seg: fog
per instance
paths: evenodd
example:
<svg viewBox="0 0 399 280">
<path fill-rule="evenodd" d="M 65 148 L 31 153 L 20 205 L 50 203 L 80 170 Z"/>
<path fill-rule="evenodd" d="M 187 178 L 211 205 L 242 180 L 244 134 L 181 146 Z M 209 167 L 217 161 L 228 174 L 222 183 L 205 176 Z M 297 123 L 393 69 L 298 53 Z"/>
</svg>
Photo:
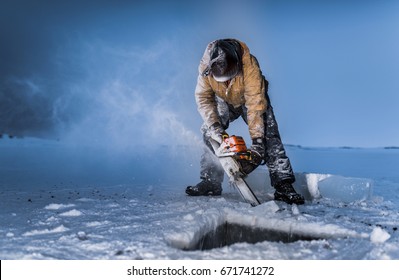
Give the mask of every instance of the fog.
<svg viewBox="0 0 399 280">
<path fill-rule="evenodd" d="M 9 44 L 2 47 L 3 54 L 7 52 L 10 56 L 1 67 L 1 72 L 6 73 L 1 80 L 0 91 L 1 133 L 24 137 L 28 136 L 94 143 L 106 142 L 110 145 L 122 147 L 152 143 L 165 144 L 170 143 L 183 144 L 187 141 L 180 136 L 192 133 L 185 128 L 188 122 L 198 121 L 193 97 L 199 53 L 195 55 L 187 55 L 184 50 L 184 44 L 167 34 L 161 34 L 152 39 L 151 22 L 140 25 L 144 16 L 134 17 L 139 14 L 135 7 L 140 5 L 127 5 L 131 13 L 124 12 L 122 7 L 98 4 L 97 9 L 91 10 L 95 5 L 83 6 L 83 10 L 79 10 L 79 6 L 63 8 L 58 6 L 44 8 L 40 10 L 34 9 L 30 12 L 18 9 L 21 18 L 14 20 L 15 25 L 6 38 Z M 150 27 L 147 34 L 143 29 L 148 23 Z M 175 49 L 178 44 L 183 50 Z"/>
</svg>

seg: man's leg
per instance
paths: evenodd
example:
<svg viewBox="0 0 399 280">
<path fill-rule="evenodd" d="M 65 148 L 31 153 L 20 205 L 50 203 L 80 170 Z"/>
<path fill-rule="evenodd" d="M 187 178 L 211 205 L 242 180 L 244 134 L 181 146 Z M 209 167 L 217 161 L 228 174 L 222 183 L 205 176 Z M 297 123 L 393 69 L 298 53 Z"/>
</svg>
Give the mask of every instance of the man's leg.
<svg viewBox="0 0 399 280">
<path fill-rule="evenodd" d="M 200 178 L 203 180 L 208 180 L 218 184 L 222 184 L 224 176 L 224 171 L 219 161 L 215 155 L 212 147 L 210 141 L 210 136 L 207 130 L 202 127 L 203 135 L 203 140 L 205 145 L 203 149 L 203 154 L 201 155 L 200 168 Z"/>
<path fill-rule="evenodd" d="M 269 170 L 271 181 L 272 186 L 280 185 L 285 182 L 286 183 L 291 183 L 295 182 L 295 178 L 290 161 L 286 154 L 285 149 L 280 136 L 277 123 L 274 114 L 273 109 L 270 103 L 265 114 L 264 113 L 265 131 L 265 144 L 266 142 L 265 161 L 267 166 Z"/>
<path fill-rule="evenodd" d="M 265 129 L 265 140 L 266 146 L 265 157 L 265 161 L 269 171 L 272 186 L 276 189 L 274 196 L 276 200 L 280 200 L 290 204 L 294 203 L 299 204 L 304 204 L 304 197 L 296 192 L 292 185 L 295 181 L 295 178 L 290 161 L 286 154 L 285 149 L 280 136 L 277 123 L 274 114 L 269 98 L 267 96 L 268 102 L 268 107 L 264 115 Z"/>
<path fill-rule="evenodd" d="M 189 186 L 186 188 L 186 192 L 188 195 L 195 196 L 221 195 L 222 189 L 222 184 L 224 177 L 224 171 L 219 161 L 214 154 L 214 152 L 210 142 L 210 135 L 207 128 L 205 124 L 204 124 L 201 129 L 203 136 L 204 145 L 203 152 L 201 156 L 200 165 L 200 177 L 201 181 L 197 185 L 193 186 Z"/>
</svg>

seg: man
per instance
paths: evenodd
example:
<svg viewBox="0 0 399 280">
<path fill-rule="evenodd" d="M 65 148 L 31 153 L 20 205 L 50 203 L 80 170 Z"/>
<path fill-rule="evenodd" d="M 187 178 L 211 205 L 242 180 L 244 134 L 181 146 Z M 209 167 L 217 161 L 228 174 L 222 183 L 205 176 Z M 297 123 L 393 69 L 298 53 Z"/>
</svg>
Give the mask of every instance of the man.
<svg viewBox="0 0 399 280">
<path fill-rule="evenodd" d="M 292 186 L 295 179 L 289 159 L 286 155 L 280 136 L 268 94 L 268 82 L 262 74 L 257 59 L 250 53 L 246 44 L 234 39 L 222 39 L 211 42 L 207 47 L 199 65 L 199 74 L 195 91 L 195 97 L 199 112 L 205 122 L 201 129 L 206 148 L 201 158 L 201 164 L 200 177 L 202 181 L 196 185 L 187 187 L 186 192 L 190 196 L 208 195 L 221 196 L 224 172 L 219 162 L 214 159 L 212 147 L 209 142 L 210 137 L 221 143 L 224 137 L 228 136 L 225 130 L 229 127 L 229 123 L 241 116 L 248 126 L 252 144 L 249 150 L 251 159 L 249 162 L 241 161 L 242 169 L 248 174 L 264 161 L 268 167 L 272 185 L 275 189 L 274 198 L 290 204 L 304 204 L 304 197 L 297 193 Z"/>
</svg>

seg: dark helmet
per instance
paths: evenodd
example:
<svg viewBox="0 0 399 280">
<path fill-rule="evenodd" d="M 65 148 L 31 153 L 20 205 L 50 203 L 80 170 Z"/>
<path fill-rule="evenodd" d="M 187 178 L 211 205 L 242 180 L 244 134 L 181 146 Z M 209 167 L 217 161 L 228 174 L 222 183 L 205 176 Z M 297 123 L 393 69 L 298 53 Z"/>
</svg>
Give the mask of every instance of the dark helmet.
<svg viewBox="0 0 399 280">
<path fill-rule="evenodd" d="M 242 53 L 241 46 L 238 41 L 231 39 L 223 39 L 215 41 L 210 53 L 210 61 L 208 66 L 205 70 L 203 74 L 206 76 L 210 74 L 219 82 L 224 82 L 233 78 L 241 71 L 242 67 L 242 60 L 241 62 Z"/>
</svg>

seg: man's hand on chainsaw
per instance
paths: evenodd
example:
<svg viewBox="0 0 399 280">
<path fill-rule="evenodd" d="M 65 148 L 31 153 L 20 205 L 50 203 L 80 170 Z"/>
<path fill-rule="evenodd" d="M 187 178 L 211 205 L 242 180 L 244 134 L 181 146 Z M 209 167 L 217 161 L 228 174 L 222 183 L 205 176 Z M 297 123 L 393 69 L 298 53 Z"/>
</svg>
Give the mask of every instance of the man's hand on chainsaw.
<svg viewBox="0 0 399 280">
<path fill-rule="evenodd" d="M 263 139 L 261 138 L 254 138 L 251 146 L 248 151 L 249 151 L 250 155 L 250 161 L 257 166 L 261 164 L 265 156 L 265 144 Z"/>
<path fill-rule="evenodd" d="M 218 142 L 220 145 L 224 140 L 225 139 L 229 137 L 229 136 L 226 132 L 222 127 L 220 123 L 217 122 L 210 127 L 209 131 L 211 138 Z"/>
<path fill-rule="evenodd" d="M 253 139 L 253 143 L 249 149 L 247 150 L 248 154 L 247 158 L 239 160 L 242 170 L 245 174 L 249 174 L 254 170 L 260 165 L 261 165 L 265 155 L 265 144 L 263 139 L 261 138 L 255 138 L 257 139 Z"/>
</svg>

